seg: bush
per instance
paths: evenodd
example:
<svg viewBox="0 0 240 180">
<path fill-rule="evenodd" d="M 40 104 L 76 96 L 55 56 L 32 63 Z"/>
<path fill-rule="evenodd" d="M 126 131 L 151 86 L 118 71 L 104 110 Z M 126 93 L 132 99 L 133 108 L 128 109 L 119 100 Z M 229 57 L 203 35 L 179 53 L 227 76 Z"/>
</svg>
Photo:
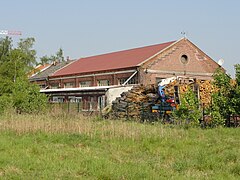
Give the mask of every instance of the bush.
<svg viewBox="0 0 240 180">
<path fill-rule="evenodd" d="M 22 113 L 22 112 L 27 113 L 37 113 L 42 111 L 46 109 L 48 100 L 46 95 L 44 94 L 39 93 L 39 89 L 40 90 L 38 86 L 34 84 L 30 84 L 28 81 L 22 80 L 18 80 L 14 85 L 13 94 L 12 92 L 13 100 L 13 106 L 16 108 L 17 112 Z"/>
<path fill-rule="evenodd" d="M 13 106 L 13 104 L 12 97 L 7 95 L 4 95 L 0 96 L 0 114 L 2 114 L 7 110 L 12 108 Z"/>
<path fill-rule="evenodd" d="M 194 126 L 199 125 L 199 120 L 201 117 L 201 112 L 199 108 L 199 101 L 196 95 L 191 88 L 188 88 L 187 92 L 181 95 L 181 103 L 176 111 L 173 112 L 173 115 L 177 124 L 182 125 L 186 127 L 190 126 Z"/>
</svg>

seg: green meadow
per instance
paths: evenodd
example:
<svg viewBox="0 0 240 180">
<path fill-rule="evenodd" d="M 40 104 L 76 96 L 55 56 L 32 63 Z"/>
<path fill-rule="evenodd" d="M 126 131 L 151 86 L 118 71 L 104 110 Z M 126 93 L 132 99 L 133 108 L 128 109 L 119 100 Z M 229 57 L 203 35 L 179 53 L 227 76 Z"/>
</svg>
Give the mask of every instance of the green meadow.
<svg viewBox="0 0 240 180">
<path fill-rule="evenodd" d="M 154 124 L 144 124 L 119 120 L 105 120 L 95 117 L 90 118 L 78 115 L 70 116 L 64 115 L 10 115 L 1 117 L 0 124 L 0 179 L 240 179 L 240 128 L 219 128 L 209 129 L 191 128 L 185 129 L 170 125 Z"/>
</svg>

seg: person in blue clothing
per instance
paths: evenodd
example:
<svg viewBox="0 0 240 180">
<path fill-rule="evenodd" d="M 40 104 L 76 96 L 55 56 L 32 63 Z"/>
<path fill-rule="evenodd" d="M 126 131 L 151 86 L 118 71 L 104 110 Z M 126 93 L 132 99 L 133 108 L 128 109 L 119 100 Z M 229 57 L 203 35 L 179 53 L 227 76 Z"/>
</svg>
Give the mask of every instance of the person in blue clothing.
<svg viewBox="0 0 240 180">
<path fill-rule="evenodd" d="M 165 93 L 165 88 L 164 90 L 165 86 L 159 86 L 158 88 L 159 94 L 161 98 L 161 101 L 164 102 L 165 102 L 166 98 Z"/>
</svg>

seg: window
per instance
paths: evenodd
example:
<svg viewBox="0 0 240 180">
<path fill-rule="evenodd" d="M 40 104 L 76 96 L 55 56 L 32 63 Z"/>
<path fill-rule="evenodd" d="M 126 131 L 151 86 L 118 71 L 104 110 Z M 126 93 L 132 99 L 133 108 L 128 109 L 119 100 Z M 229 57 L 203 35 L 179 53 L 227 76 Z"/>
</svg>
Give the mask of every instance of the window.
<svg viewBox="0 0 240 180">
<path fill-rule="evenodd" d="M 118 80 L 118 84 L 121 85 L 125 82 L 126 82 L 127 78 L 123 78 Z"/>
<path fill-rule="evenodd" d="M 127 83 L 128 84 L 137 84 L 137 78 L 135 77 L 131 78 Z M 118 84 L 121 85 L 125 83 L 128 79 L 129 77 L 125 78 L 118 79 Z"/>
<path fill-rule="evenodd" d="M 46 84 L 39 84 L 40 89 L 45 89 L 47 87 Z"/>
<path fill-rule="evenodd" d="M 90 107 L 89 105 L 89 110 L 93 110 L 94 104 L 94 98 L 92 97 L 90 97 L 90 103 L 89 101 L 90 105 L 89 103 Z"/>
<path fill-rule="evenodd" d="M 82 81 L 79 83 L 79 87 L 90 87 L 91 85 L 91 81 Z"/>
<path fill-rule="evenodd" d="M 70 96 L 68 98 L 69 102 L 74 103 L 78 103 L 82 101 L 82 97 Z"/>
<path fill-rule="evenodd" d="M 109 86 L 110 84 L 109 80 L 98 80 L 97 83 L 98 81 L 97 85 L 100 86 Z"/>
<path fill-rule="evenodd" d="M 98 104 L 97 109 L 100 110 L 101 110 L 106 107 L 106 98 L 103 94 L 103 96 L 98 96 Z"/>
<path fill-rule="evenodd" d="M 55 84 L 51 84 L 51 89 L 57 89 L 61 86 L 60 85 L 59 83 L 53 83 Z"/>
<path fill-rule="evenodd" d="M 64 101 L 64 97 L 62 96 L 53 96 L 52 101 L 52 102 L 57 103 L 63 103 Z"/>
<path fill-rule="evenodd" d="M 75 84 L 74 82 L 67 82 L 69 83 L 64 83 L 64 88 L 72 88 L 76 85 Z"/>
<path fill-rule="evenodd" d="M 182 55 L 180 59 L 181 63 L 185 65 L 187 64 L 189 60 L 188 61 L 188 56 L 186 55 Z"/>
</svg>

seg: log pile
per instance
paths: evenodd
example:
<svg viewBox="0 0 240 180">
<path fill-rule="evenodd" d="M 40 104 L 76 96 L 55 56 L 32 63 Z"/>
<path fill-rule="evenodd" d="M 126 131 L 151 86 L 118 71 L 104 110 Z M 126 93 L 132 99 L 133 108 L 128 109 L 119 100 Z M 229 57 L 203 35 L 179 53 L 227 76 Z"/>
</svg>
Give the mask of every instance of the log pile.
<svg viewBox="0 0 240 180">
<path fill-rule="evenodd" d="M 113 101 L 112 106 L 113 116 L 119 118 L 134 118 L 139 119 L 141 111 L 148 111 L 149 105 L 153 103 L 156 103 L 158 99 L 157 87 L 153 85 L 145 86 L 141 85 L 139 86 L 133 87 L 132 89 L 127 92 L 123 92 L 120 97 Z"/>
<path fill-rule="evenodd" d="M 139 119 L 141 112 L 146 112 L 150 111 L 150 105 L 155 103 L 159 103 L 159 96 L 157 92 L 157 86 L 151 85 L 146 86 L 140 85 L 139 86 L 133 87 L 130 91 L 121 93 L 121 96 L 114 101 L 113 102 L 111 115 L 116 118 L 134 118 Z M 210 81 L 202 81 L 198 80 L 194 81 L 184 81 L 175 80 L 166 86 L 165 89 L 166 96 L 174 97 L 174 94 L 176 90 L 176 86 L 178 92 L 180 96 L 187 91 L 189 87 L 194 89 L 194 88 L 198 87 L 198 92 L 197 92 L 199 96 L 201 105 L 206 107 L 210 105 L 211 101 L 211 94 L 214 90 L 214 88 Z"/>
<path fill-rule="evenodd" d="M 199 91 L 200 101 L 202 105 L 202 106 L 207 107 L 211 104 L 211 94 L 212 94 L 214 90 L 214 86 L 211 83 L 211 81 L 200 81 L 196 82 L 199 84 Z"/>
<path fill-rule="evenodd" d="M 193 82 L 181 83 L 180 81 L 176 81 L 175 79 L 175 81 L 171 83 L 166 86 L 166 94 L 170 96 L 173 96 L 174 90 L 174 86 L 178 86 L 179 93 L 180 95 L 185 93 L 186 91 L 187 93 L 188 88 L 190 88 L 194 90 L 194 86 L 198 86 L 199 92 L 199 96 L 201 105 L 206 107 L 210 105 L 211 101 L 211 95 L 214 91 L 214 87 L 211 82 L 210 80 L 200 81 L 202 80 L 196 80 L 196 82 L 192 81 Z"/>
</svg>

